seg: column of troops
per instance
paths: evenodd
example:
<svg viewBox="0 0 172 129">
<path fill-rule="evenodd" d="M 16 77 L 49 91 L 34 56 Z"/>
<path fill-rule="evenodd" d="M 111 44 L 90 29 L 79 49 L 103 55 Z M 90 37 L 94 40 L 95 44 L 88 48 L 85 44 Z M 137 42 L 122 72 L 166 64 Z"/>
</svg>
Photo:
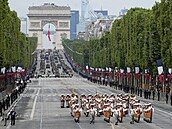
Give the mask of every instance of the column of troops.
<svg viewBox="0 0 172 129">
<path fill-rule="evenodd" d="M 131 119 L 131 124 L 134 124 L 134 121 L 139 122 L 142 114 L 143 114 L 143 119 L 146 121 L 151 123 L 152 121 L 153 116 L 154 108 L 150 103 L 143 104 L 137 99 L 135 95 L 122 94 L 118 94 L 116 97 L 114 94 L 109 95 L 105 94 L 101 95 L 97 94 L 93 95 L 90 94 L 86 95 L 83 94 L 79 96 L 74 94 L 70 95 L 66 95 L 61 95 L 60 100 L 61 98 L 61 108 L 67 107 L 66 108 L 71 108 L 71 116 L 73 116 L 75 121 L 79 123 L 80 118 L 82 113 L 87 117 L 90 116 L 90 124 L 93 123 L 94 125 L 95 116 L 99 117 L 104 116 L 104 121 L 109 122 L 110 122 L 111 117 L 115 117 L 116 122 L 115 123 L 117 126 L 118 122 L 123 122 L 123 118 L 128 114 L 130 115 Z"/>
</svg>

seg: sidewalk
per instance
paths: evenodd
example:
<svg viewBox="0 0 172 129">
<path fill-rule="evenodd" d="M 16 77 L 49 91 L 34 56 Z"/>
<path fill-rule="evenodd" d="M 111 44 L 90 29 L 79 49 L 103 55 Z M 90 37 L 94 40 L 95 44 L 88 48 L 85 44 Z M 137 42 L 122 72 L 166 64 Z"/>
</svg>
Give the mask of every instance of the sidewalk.
<svg viewBox="0 0 172 129">
<path fill-rule="evenodd" d="M 23 92 L 23 93 L 21 93 L 19 97 L 13 102 L 7 110 L 5 110 L 6 115 L 7 114 L 13 109 L 23 96 L 23 94 L 25 94 L 27 89 L 27 87 L 26 87 Z M 0 121 L 4 120 L 3 119 L 3 116 L 0 116 Z"/>
<path fill-rule="evenodd" d="M 159 106 L 157 107 L 162 107 L 168 109 L 169 109 L 170 112 L 172 112 L 172 108 L 171 104 L 170 95 L 169 98 L 168 104 L 166 104 L 166 99 L 162 94 L 160 97 L 160 101 L 158 101 L 157 94 L 157 92 L 153 101 L 152 96 L 152 94 L 150 99 L 145 99 L 142 93 L 142 97 L 141 97 L 137 95 L 136 95 L 138 99 L 139 99 L 146 103 L 151 103 L 156 106 L 157 105 Z M 131 93 L 129 93 L 131 92 L 127 93 L 122 90 L 116 90 L 114 86 L 110 87 L 109 85 L 105 86 L 106 85 L 101 85 L 97 83 L 92 83 L 95 84 L 97 84 L 99 86 L 106 87 L 110 89 L 110 90 L 114 90 L 116 92 L 114 93 L 121 94 L 126 94 L 131 95 Z M 90 83 L 91 83 L 93 82 L 87 81 Z"/>
</svg>

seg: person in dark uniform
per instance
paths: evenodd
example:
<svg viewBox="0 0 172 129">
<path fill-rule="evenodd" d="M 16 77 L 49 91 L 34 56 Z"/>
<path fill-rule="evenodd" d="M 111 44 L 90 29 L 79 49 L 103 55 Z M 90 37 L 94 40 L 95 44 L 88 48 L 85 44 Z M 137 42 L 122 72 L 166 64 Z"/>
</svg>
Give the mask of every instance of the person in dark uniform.
<svg viewBox="0 0 172 129">
<path fill-rule="evenodd" d="M 150 99 L 151 95 L 151 90 L 149 88 L 148 93 L 148 99 Z"/>
<path fill-rule="evenodd" d="M 9 108 L 10 104 L 10 98 L 8 94 L 6 100 L 6 104 L 7 110 Z"/>
<path fill-rule="evenodd" d="M 158 101 L 160 101 L 160 90 L 158 88 Z"/>
<path fill-rule="evenodd" d="M 2 116 L 2 104 L 0 100 L 0 116 Z"/>
<path fill-rule="evenodd" d="M 168 93 L 166 93 L 166 104 L 168 104 Z"/>
<path fill-rule="evenodd" d="M 6 110 L 5 106 L 5 102 L 3 98 L 2 103 L 2 107 L 4 110 L 5 111 Z"/>
<path fill-rule="evenodd" d="M 15 125 L 15 121 L 16 113 L 14 109 L 10 112 L 11 120 L 11 125 Z"/>
<path fill-rule="evenodd" d="M 155 90 L 153 90 L 153 99 L 154 101 L 155 94 Z"/>
</svg>

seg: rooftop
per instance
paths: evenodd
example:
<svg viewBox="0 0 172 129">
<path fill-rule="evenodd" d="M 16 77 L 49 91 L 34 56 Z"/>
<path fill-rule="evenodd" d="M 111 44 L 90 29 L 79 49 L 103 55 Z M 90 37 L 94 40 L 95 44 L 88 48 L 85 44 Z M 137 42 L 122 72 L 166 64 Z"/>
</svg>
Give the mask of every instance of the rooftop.
<svg viewBox="0 0 172 129">
<path fill-rule="evenodd" d="M 68 10 L 72 9 L 68 6 L 58 6 L 53 3 L 44 3 L 43 5 L 39 6 L 31 6 L 30 5 L 29 10 L 65 10 L 63 9 Z"/>
</svg>

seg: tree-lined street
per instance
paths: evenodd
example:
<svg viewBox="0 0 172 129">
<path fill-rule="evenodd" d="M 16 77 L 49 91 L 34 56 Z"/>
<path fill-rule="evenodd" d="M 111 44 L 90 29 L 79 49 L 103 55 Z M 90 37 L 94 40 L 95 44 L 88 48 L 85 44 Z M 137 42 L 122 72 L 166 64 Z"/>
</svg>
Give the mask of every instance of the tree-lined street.
<svg viewBox="0 0 172 129">
<path fill-rule="evenodd" d="M 74 92 L 79 95 L 84 94 L 88 95 L 89 94 L 95 94 L 96 92 L 102 95 L 103 93 L 109 94 L 113 93 L 117 94 L 121 91 L 117 91 L 109 87 L 101 86 L 90 82 L 85 79 L 80 77 L 76 73 L 73 78 L 46 78 L 32 79 L 32 83 L 28 84 L 28 85 L 20 100 L 16 105 L 15 109 L 17 113 L 17 119 L 15 127 L 10 125 L 8 120 L 8 127 L 4 127 L 1 121 L 1 127 L 5 129 L 5 128 L 24 129 L 22 128 L 31 129 L 29 128 L 36 129 L 52 129 L 56 128 L 61 129 L 67 128 L 66 129 L 90 129 L 94 128 L 99 129 L 107 128 L 111 129 L 116 128 L 128 128 L 126 129 L 133 128 L 148 128 L 152 129 L 156 128 L 171 128 L 172 124 L 171 123 L 172 110 L 170 106 L 165 104 L 164 102 L 150 101 L 155 107 L 155 111 L 153 117 L 153 123 L 148 123 L 141 119 L 140 123 L 136 123 L 133 125 L 130 124 L 130 117 L 128 116 L 125 117 L 123 123 L 119 123 L 119 125 L 114 125 L 114 118 L 111 119 L 111 123 L 106 123 L 103 119 L 103 117 L 96 117 L 94 126 L 89 124 L 89 118 L 82 114 L 81 118 L 80 123 L 75 123 L 73 119 L 70 114 L 70 108 L 60 108 L 60 95 L 62 94 L 66 95 Z M 146 102 L 150 100 L 140 99 Z"/>
</svg>

